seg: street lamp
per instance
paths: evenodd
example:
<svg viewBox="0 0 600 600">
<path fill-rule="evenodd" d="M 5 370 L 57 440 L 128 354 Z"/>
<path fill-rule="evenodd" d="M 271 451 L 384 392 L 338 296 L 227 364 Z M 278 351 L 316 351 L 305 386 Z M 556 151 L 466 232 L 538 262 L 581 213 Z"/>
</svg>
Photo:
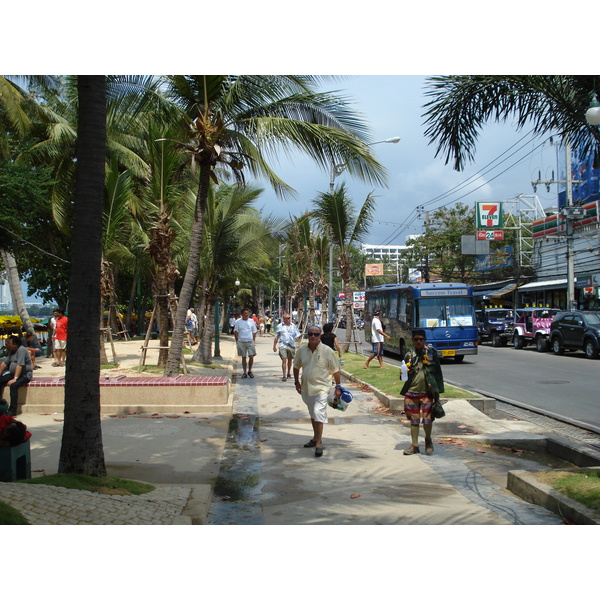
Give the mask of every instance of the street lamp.
<svg viewBox="0 0 600 600">
<path fill-rule="evenodd" d="M 330 312 L 333 320 L 333 247 L 330 243 L 329 258 L 329 284 L 328 305 L 328 309 Z M 333 194 L 335 178 L 342 174 L 347 167 L 346 163 L 335 164 L 332 160 L 331 164 L 329 190 Z M 367 144 L 365 145 L 370 146 L 382 143 L 391 143 L 396 144 L 402 139 L 398 136 L 392 137 Z"/>
<path fill-rule="evenodd" d="M 591 101 L 588 109 L 585 114 L 586 119 L 588 123 L 595 126 L 600 125 L 600 103 L 595 92 L 593 92 Z"/>
</svg>

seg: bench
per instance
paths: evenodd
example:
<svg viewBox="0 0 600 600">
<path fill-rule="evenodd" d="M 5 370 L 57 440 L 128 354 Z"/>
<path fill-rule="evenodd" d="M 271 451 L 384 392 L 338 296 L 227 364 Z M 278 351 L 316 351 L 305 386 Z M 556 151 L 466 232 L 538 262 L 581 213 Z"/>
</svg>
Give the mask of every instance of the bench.
<svg viewBox="0 0 600 600">
<path fill-rule="evenodd" d="M 172 377 L 132 377 L 122 375 L 106 379 L 102 377 L 99 382 L 100 390 L 101 414 L 127 414 L 176 412 L 203 413 L 208 412 L 231 413 L 232 407 L 230 396 L 230 381 L 228 376 L 201 376 L 179 375 Z M 18 413 L 51 413 L 64 411 L 64 390 L 65 376 L 59 377 L 37 377 L 27 384 L 19 388 L 19 404 Z"/>
</svg>

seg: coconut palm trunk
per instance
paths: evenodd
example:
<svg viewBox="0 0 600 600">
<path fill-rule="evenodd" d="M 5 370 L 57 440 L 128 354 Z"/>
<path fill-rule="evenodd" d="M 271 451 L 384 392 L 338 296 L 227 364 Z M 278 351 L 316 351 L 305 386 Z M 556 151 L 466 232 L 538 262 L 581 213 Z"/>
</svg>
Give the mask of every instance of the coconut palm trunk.
<svg viewBox="0 0 600 600">
<path fill-rule="evenodd" d="M 174 328 L 165 372 L 165 376 L 173 376 L 179 374 L 179 366 L 183 349 L 185 330 L 178 325 L 185 323 L 186 314 L 191 302 L 199 270 L 203 233 L 204 219 L 208 196 L 211 172 L 211 166 L 209 162 L 201 163 L 199 188 L 196 200 L 196 206 L 190 241 L 190 248 L 187 267 L 181 289 L 177 311 L 174 321 Z"/>
<path fill-rule="evenodd" d="M 21 318 L 23 324 L 23 328 L 28 332 L 34 333 L 33 326 L 26 308 L 17 266 L 16 261 L 13 254 L 5 250 L 0 250 L 0 254 L 5 266 L 7 274 L 13 307 L 13 309 Z"/>
<path fill-rule="evenodd" d="M 99 323 L 93 315 L 100 315 L 101 306 L 102 219 L 104 198 L 106 127 L 106 85 L 104 76 L 78 76 L 78 117 L 77 172 L 72 232 L 71 267 L 69 283 L 68 347 L 66 358 L 64 421 L 58 472 L 102 476 L 106 476 L 102 439 L 100 408 L 100 336 Z"/>
</svg>

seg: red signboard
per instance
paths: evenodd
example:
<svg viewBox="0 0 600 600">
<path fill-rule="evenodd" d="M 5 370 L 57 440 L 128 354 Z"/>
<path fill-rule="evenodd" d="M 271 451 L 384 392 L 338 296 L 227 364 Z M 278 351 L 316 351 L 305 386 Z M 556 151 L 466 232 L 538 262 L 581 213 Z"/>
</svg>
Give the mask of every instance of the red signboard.
<svg viewBox="0 0 600 600">
<path fill-rule="evenodd" d="M 477 240 L 504 240 L 504 232 L 501 230 L 481 231 L 477 231 Z"/>
</svg>

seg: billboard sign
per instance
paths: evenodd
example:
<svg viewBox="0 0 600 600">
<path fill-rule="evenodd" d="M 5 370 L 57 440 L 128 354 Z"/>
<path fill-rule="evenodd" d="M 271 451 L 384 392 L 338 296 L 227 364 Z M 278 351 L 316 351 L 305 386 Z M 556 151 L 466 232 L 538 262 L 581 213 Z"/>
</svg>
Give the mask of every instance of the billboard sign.
<svg viewBox="0 0 600 600">
<path fill-rule="evenodd" d="M 476 204 L 477 228 L 499 228 L 503 227 L 502 202 L 477 202 Z"/>
<path fill-rule="evenodd" d="M 366 264 L 365 267 L 365 276 L 379 276 L 384 274 L 383 268 L 383 264 Z"/>
</svg>

